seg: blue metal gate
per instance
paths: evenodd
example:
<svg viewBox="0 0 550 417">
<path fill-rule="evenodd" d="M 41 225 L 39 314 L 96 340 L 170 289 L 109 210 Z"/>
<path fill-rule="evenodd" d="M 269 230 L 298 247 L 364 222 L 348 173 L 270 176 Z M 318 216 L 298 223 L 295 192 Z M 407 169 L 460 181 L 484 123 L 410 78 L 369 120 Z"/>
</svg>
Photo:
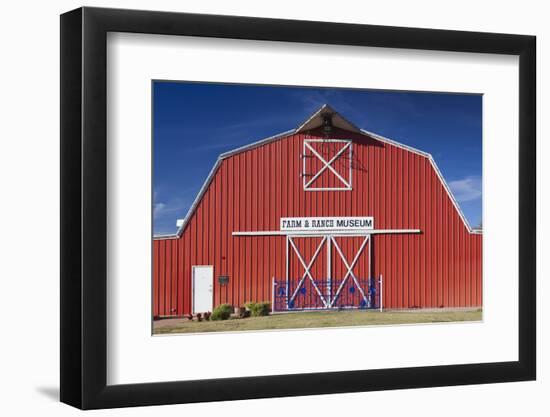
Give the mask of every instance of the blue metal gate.
<svg viewBox="0 0 550 417">
<path fill-rule="evenodd" d="M 380 299 L 380 279 L 371 278 L 341 281 L 333 280 L 314 280 L 310 285 L 306 285 L 299 279 L 273 279 L 273 312 L 287 311 L 341 309 L 377 309 L 381 308 Z M 329 298 L 329 294 L 334 294 L 333 298 Z"/>
</svg>

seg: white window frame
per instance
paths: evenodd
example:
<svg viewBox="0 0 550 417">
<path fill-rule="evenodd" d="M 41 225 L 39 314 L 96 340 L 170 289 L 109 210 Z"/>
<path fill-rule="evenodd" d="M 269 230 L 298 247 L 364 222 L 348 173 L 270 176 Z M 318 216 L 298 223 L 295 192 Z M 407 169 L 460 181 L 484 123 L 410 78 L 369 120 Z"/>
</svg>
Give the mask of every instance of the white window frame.
<svg viewBox="0 0 550 417">
<path fill-rule="evenodd" d="M 353 153 L 352 148 L 352 139 L 304 139 L 303 146 L 302 161 L 303 159 L 302 169 L 303 187 L 304 191 L 348 191 L 352 190 L 352 157 Z M 313 147 L 308 144 L 313 143 L 319 143 L 321 142 L 342 143 L 346 143 L 329 161 L 325 160 Z M 333 172 L 343 186 L 341 187 L 314 187 L 310 185 L 327 169 Z M 347 150 L 349 158 L 349 176 L 348 181 L 344 178 L 332 167 L 332 163 L 338 160 Z M 318 172 L 311 176 L 306 172 L 306 159 L 309 157 L 315 157 L 321 161 L 324 165 Z M 306 153 L 309 148 L 310 155 L 306 156 Z"/>
</svg>

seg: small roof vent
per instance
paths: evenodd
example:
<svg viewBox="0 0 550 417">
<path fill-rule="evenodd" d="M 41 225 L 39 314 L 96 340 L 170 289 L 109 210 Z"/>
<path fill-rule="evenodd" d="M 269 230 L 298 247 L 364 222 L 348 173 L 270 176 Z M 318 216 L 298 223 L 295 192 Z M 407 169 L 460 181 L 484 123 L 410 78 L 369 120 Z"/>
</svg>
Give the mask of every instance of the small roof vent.
<svg viewBox="0 0 550 417">
<path fill-rule="evenodd" d="M 323 122 L 323 132 L 326 138 L 330 138 L 332 131 L 332 113 L 328 112 L 321 114 Z"/>
</svg>

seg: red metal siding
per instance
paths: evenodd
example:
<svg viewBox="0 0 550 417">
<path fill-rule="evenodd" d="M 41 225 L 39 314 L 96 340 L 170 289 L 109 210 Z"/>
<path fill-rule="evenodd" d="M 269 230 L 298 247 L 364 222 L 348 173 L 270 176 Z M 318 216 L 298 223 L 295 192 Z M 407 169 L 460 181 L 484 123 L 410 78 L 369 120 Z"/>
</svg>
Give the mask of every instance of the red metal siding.
<svg viewBox="0 0 550 417">
<path fill-rule="evenodd" d="M 278 230 L 280 217 L 322 216 L 374 216 L 375 229 L 421 229 L 421 234 L 385 235 L 372 235 L 372 267 L 373 276 L 384 275 L 384 305 L 389 308 L 481 306 L 482 302 L 482 234 L 470 234 L 428 158 L 400 147 L 365 136 L 338 130 L 333 138 L 353 139 L 353 154 L 352 191 L 304 191 L 302 173 L 303 140 L 307 138 L 319 138 L 318 132 L 295 134 L 231 156 L 222 161 L 180 238 L 153 240 L 153 315 L 158 316 L 182 315 L 191 313 L 192 265 L 214 265 L 214 306 L 224 302 L 239 306 L 248 301 L 271 300 L 271 277 L 285 278 L 286 245 L 284 236 L 232 236 L 233 231 Z M 307 264 L 315 251 L 320 239 L 296 238 Z M 347 238 L 338 242 L 350 263 L 361 242 L 359 238 Z M 312 267 L 312 275 L 322 277 L 326 272 L 326 252 L 322 251 Z M 305 271 L 295 256 L 289 260 L 290 276 L 300 278 Z M 368 279 L 368 256 L 361 256 L 354 271 L 358 275 Z M 318 177 L 320 186 L 340 186 L 333 175 Z M 344 275 L 347 269 L 333 251 L 335 274 Z M 227 286 L 220 286 L 217 279 L 221 274 L 231 277 Z M 343 177 L 346 172 L 344 163 L 339 163 L 337 170 Z M 319 170 L 318 160 L 311 160 L 311 169 Z"/>
</svg>

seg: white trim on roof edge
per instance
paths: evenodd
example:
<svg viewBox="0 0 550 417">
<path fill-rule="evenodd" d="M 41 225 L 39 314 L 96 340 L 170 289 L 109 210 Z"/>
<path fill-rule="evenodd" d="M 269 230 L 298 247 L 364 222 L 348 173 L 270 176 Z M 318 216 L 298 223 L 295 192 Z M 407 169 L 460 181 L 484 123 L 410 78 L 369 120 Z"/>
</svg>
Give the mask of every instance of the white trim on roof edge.
<svg viewBox="0 0 550 417">
<path fill-rule="evenodd" d="M 155 240 L 166 240 L 175 239 L 179 238 L 179 236 L 176 231 L 176 233 L 172 234 L 162 234 L 154 235 L 153 238 Z M 178 231 L 180 230 L 179 228 Z"/>
<path fill-rule="evenodd" d="M 263 145 L 277 140 L 295 133 L 299 132 L 299 128 L 289 130 L 248 144 L 220 154 L 202 186 L 183 220 L 182 226 L 173 234 L 154 235 L 153 240 L 174 239 L 179 238 L 207 189 L 222 161 L 227 158 L 234 155 Z M 412 152 L 429 159 L 453 204 L 464 224 L 471 234 L 482 234 L 482 230 L 472 228 L 463 213 L 431 154 L 377 134 L 360 128 L 360 133 L 374 138 L 383 142 Z M 324 105 L 307 120 L 309 121 L 328 105 Z"/>
</svg>

